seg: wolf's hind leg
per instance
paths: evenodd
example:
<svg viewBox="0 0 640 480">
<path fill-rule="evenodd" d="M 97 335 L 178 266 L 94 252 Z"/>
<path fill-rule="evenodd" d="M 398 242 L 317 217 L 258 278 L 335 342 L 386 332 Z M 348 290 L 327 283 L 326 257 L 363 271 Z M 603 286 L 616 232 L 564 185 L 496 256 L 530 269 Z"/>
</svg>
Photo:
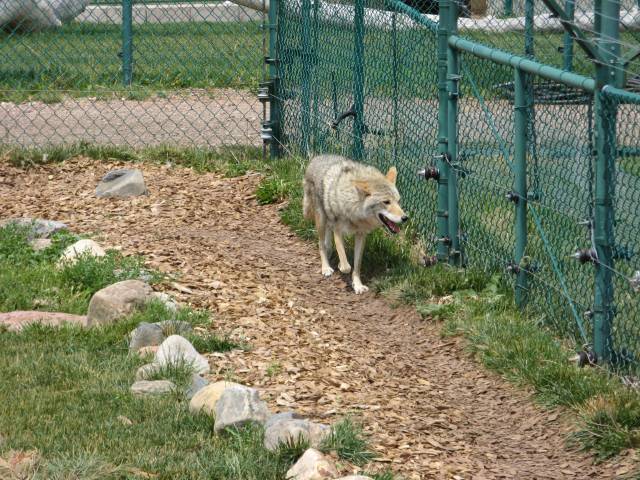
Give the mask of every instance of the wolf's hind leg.
<svg viewBox="0 0 640 480">
<path fill-rule="evenodd" d="M 360 277 L 360 272 L 364 250 L 365 238 L 365 234 L 360 233 L 356 233 L 355 237 L 354 254 L 354 265 L 352 277 L 352 285 L 354 290 L 356 294 L 364 293 L 368 291 L 368 287 L 362 284 Z"/>
<path fill-rule="evenodd" d="M 339 258 L 339 264 L 338 268 L 343 274 L 347 274 L 351 272 L 351 266 L 348 261 L 344 245 L 342 234 L 338 230 L 334 230 L 334 239 L 336 248 Z"/>
<path fill-rule="evenodd" d="M 334 270 L 330 267 L 328 259 L 327 246 L 328 229 L 326 223 L 326 217 L 323 212 L 316 211 L 315 221 L 317 230 L 319 247 L 321 262 L 321 268 L 322 274 L 326 277 L 331 276 Z"/>
</svg>

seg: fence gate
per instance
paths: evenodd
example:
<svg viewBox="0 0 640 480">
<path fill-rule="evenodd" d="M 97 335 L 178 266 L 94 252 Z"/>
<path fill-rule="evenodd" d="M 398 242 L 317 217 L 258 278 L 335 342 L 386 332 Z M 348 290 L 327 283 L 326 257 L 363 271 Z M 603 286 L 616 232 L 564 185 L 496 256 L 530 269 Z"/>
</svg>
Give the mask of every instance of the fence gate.
<svg viewBox="0 0 640 480">
<path fill-rule="evenodd" d="M 27 147 L 81 143 L 138 147 L 157 145 L 188 146 L 261 145 L 260 132 L 262 108 L 257 99 L 258 84 L 263 74 L 263 12 L 227 2 L 193 2 L 114 0 L 96 0 L 86 6 L 86 0 L 10 0 L 0 3 L 0 144 Z"/>
</svg>

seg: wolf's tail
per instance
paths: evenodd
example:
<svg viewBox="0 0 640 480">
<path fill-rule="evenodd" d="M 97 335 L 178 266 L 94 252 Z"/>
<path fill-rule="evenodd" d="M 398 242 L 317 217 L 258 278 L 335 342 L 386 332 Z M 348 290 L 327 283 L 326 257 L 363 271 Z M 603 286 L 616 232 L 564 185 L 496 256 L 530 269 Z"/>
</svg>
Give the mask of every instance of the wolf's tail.
<svg viewBox="0 0 640 480">
<path fill-rule="evenodd" d="M 309 220 L 313 220 L 314 216 L 314 210 L 315 210 L 313 194 L 314 189 L 313 186 L 309 180 L 305 179 L 303 182 L 303 215 L 305 219 Z"/>
</svg>

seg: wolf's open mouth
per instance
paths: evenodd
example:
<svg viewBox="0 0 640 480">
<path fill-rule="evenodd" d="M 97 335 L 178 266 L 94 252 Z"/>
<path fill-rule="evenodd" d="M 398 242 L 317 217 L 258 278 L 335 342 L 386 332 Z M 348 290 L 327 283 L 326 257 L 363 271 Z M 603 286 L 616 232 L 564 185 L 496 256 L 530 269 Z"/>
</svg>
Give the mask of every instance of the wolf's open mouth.
<svg viewBox="0 0 640 480">
<path fill-rule="evenodd" d="M 390 220 L 382 214 L 379 214 L 379 217 L 382 222 L 387 228 L 391 233 L 395 234 L 399 233 L 400 229 L 400 227 L 394 222 Z"/>
</svg>

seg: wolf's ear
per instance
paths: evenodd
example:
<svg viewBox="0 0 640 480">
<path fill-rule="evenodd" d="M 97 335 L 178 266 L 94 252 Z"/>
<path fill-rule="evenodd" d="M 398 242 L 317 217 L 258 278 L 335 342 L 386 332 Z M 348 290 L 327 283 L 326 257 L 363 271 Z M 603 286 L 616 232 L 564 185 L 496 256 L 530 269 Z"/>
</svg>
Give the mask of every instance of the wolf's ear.
<svg viewBox="0 0 640 480">
<path fill-rule="evenodd" d="M 366 196 L 368 196 L 372 193 L 372 189 L 370 184 L 366 181 L 362 180 L 357 180 L 352 182 L 358 191 Z"/>
<path fill-rule="evenodd" d="M 396 182 L 397 174 L 397 170 L 395 166 L 392 166 L 388 171 L 386 175 L 386 177 L 391 183 L 395 184 Z"/>
</svg>

